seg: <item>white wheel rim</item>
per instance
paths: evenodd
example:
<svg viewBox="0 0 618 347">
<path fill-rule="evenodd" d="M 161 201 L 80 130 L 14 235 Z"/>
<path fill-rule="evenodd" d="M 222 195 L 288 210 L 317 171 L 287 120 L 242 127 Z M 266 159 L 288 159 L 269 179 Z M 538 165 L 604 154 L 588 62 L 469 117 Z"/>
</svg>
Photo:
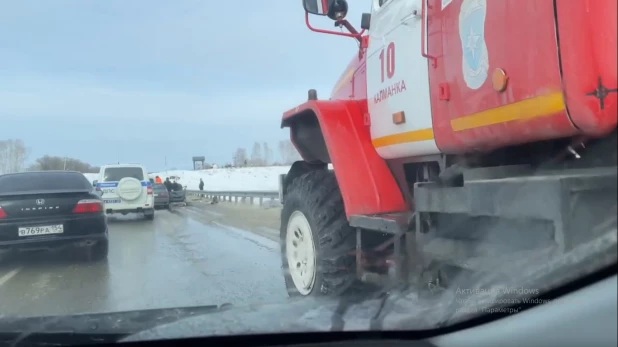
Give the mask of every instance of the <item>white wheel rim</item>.
<svg viewBox="0 0 618 347">
<path fill-rule="evenodd" d="M 315 246 L 313 240 L 311 228 L 307 219 L 301 211 L 296 211 L 292 213 L 288 222 L 286 236 L 286 254 L 289 272 L 293 282 L 296 288 L 301 295 L 308 295 L 312 290 L 315 282 L 316 272 L 316 267 Z"/>
</svg>

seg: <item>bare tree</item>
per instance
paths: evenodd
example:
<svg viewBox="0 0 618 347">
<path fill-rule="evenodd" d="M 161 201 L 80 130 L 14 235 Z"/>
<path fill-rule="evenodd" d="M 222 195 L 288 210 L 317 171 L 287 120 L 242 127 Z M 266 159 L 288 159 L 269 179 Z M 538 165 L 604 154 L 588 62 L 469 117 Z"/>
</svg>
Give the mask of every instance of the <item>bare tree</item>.
<svg viewBox="0 0 618 347">
<path fill-rule="evenodd" d="M 287 144 L 288 158 L 288 164 L 291 164 L 296 161 L 302 160 L 302 158 L 299 153 L 296 149 L 292 142 L 288 140 Z"/>
<path fill-rule="evenodd" d="M 0 141 L 0 173 L 10 173 L 19 172 L 24 170 L 25 162 L 29 154 L 29 149 L 25 145 L 23 141 L 19 139 L 11 139 Z"/>
<path fill-rule="evenodd" d="M 285 146 L 286 141 L 285 140 L 281 140 L 280 142 L 279 140 L 278 147 L 279 161 L 284 164 L 285 164 L 286 160 L 285 154 L 286 152 L 285 147 L 286 149 L 286 144 Z"/>
<path fill-rule="evenodd" d="M 233 160 L 233 165 L 237 167 L 242 167 L 246 165 L 247 160 L 247 156 L 246 149 L 244 148 L 237 148 L 234 155 Z"/>
<path fill-rule="evenodd" d="M 260 144 L 257 142 L 255 142 L 251 153 L 250 164 L 252 166 L 263 166 L 262 148 Z"/>
<path fill-rule="evenodd" d="M 278 145 L 279 154 L 281 158 L 281 163 L 285 165 L 289 165 L 298 160 L 302 159 L 300 155 L 290 140 L 281 140 Z"/>
<path fill-rule="evenodd" d="M 267 142 L 264 142 L 263 145 L 263 150 L 264 160 L 263 158 L 264 165 L 271 165 L 273 161 L 273 152 L 270 148 Z"/>
<path fill-rule="evenodd" d="M 33 170 L 59 170 L 78 171 L 84 173 L 95 173 L 99 172 L 99 167 L 93 166 L 78 159 L 65 157 L 53 156 L 46 155 L 42 157 L 37 159 L 36 159 L 33 165 L 28 169 Z"/>
</svg>

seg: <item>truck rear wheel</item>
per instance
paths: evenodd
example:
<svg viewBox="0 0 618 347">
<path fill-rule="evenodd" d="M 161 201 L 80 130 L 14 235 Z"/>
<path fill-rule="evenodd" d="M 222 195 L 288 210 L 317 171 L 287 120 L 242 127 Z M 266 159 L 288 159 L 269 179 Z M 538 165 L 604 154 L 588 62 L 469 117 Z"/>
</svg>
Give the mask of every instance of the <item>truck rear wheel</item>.
<svg viewBox="0 0 618 347">
<path fill-rule="evenodd" d="M 280 242 L 285 283 L 290 296 L 340 295 L 356 282 L 354 253 L 356 245 L 355 230 L 349 226 L 345 213 L 342 197 L 334 174 L 330 171 L 316 170 L 305 174 L 295 179 L 288 187 L 281 215 Z"/>
</svg>

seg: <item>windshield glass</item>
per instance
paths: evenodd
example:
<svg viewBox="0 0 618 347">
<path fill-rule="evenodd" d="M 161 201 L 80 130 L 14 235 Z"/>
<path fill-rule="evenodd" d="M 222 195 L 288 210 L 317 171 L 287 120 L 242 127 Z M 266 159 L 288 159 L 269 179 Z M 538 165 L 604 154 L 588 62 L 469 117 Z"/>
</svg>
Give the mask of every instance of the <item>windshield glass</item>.
<svg viewBox="0 0 618 347">
<path fill-rule="evenodd" d="M 92 189 L 92 185 L 88 181 L 81 173 L 59 172 L 43 172 L 33 175 L 30 174 L 26 175 L 22 174 L 0 175 L 0 194 L 8 194 L 18 192 L 48 191 L 53 190 L 88 190 Z"/>
<path fill-rule="evenodd" d="M 485 316 L 514 315 L 549 302 L 546 296 L 615 264 L 617 257 L 617 82 L 615 46 L 615 18 L 604 6 L 616 1 L 588 1 L 580 8 L 563 1 L 534 0 L 353 0 L 204 1 L 192 0 L 17 0 L 0 2 L 0 333 L 19 335 L 43 330 L 105 335 L 108 331 L 131 333 L 173 322 L 203 330 L 182 333 L 209 335 L 299 331 L 460 329 L 461 323 Z M 323 16 L 310 14 L 308 28 L 303 3 Z M 196 316 L 209 320 L 196 325 L 186 321 Z M 207 315 L 212 305 L 224 308 Z"/>
</svg>

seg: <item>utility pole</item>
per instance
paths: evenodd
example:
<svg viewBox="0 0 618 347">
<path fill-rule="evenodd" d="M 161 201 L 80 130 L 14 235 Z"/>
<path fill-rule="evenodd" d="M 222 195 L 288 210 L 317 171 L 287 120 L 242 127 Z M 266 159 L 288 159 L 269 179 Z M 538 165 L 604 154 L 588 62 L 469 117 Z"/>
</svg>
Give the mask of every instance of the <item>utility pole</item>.
<svg viewBox="0 0 618 347">
<path fill-rule="evenodd" d="M 65 155 L 64 160 L 63 167 L 63 171 L 66 171 L 67 158 Z"/>
<path fill-rule="evenodd" d="M 167 173 L 167 160 L 165 155 L 164 159 L 165 165 L 165 170 Z"/>
</svg>

